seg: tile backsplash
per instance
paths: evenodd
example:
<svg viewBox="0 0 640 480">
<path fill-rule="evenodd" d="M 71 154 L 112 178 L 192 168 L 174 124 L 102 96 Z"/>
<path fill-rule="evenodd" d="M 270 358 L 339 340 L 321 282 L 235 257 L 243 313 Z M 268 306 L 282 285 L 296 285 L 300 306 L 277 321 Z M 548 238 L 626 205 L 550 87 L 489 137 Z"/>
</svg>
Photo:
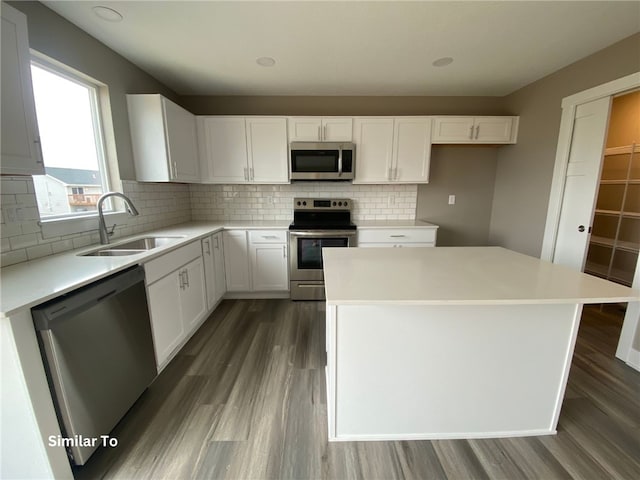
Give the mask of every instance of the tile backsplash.
<svg viewBox="0 0 640 480">
<path fill-rule="evenodd" d="M 94 244 L 99 242 L 97 228 L 93 231 L 48 238 L 43 237 L 40 225 L 33 181 L 30 176 L 3 177 L 0 186 L 0 206 L 2 213 L 0 228 L 1 245 L 0 266 L 6 266 Z M 115 226 L 114 239 L 176 224 L 191 220 L 191 212 L 189 186 L 181 184 L 144 184 L 132 181 L 123 181 L 123 193 L 130 197 L 141 215 L 127 219 L 127 224 Z"/>
<path fill-rule="evenodd" d="M 114 239 L 193 220 L 207 221 L 258 220 L 292 220 L 293 197 L 336 197 L 352 199 L 352 216 L 354 220 L 415 220 L 417 196 L 417 185 L 359 185 L 315 182 L 278 185 L 203 185 L 138 183 L 134 181 L 123 181 L 123 191 L 133 202 L 140 212 L 140 216 L 128 218 L 126 225 L 118 225 L 115 230 Z M 48 238 L 44 238 L 40 224 L 33 182 L 30 176 L 2 176 L 0 188 L 0 207 L 2 211 L 0 229 L 1 246 L 0 265 L 6 266 L 98 243 L 99 239 L 97 230 Z"/>
<path fill-rule="evenodd" d="M 318 197 L 323 198 L 336 197 L 353 199 L 352 219 L 356 220 L 415 220 L 417 196 L 417 184 L 399 185 L 354 185 L 346 183 L 310 182 L 275 185 L 190 185 L 192 216 L 193 220 L 227 221 L 232 220 L 292 220 L 293 197 Z"/>
</svg>

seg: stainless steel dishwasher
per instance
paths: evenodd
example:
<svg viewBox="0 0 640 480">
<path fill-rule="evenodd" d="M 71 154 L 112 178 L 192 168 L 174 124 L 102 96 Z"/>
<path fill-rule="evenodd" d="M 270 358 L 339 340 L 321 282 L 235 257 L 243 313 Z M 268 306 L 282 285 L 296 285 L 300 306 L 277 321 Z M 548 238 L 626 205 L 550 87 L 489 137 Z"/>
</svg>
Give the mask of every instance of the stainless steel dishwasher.
<svg viewBox="0 0 640 480">
<path fill-rule="evenodd" d="M 144 280 L 144 271 L 142 267 L 133 268 L 114 275 L 33 308 L 32 313 L 54 403 L 65 442 L 59 444 L 66 446 L 72 463 L 82 466 L 96 449 L 103 444 L 102 436 L 108 434 L 155 378 L 156 368 Z"/>
</svg>

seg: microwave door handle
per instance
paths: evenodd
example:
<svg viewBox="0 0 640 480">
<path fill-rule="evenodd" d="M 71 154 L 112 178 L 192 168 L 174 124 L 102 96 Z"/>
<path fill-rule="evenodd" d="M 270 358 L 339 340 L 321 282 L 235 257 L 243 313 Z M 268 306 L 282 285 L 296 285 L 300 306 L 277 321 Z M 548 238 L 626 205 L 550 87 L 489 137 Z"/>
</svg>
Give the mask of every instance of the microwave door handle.
<svg viewBox="0 0 640 480">
<path fill-rule="evenodd" d="M 343 172 L 342 157 L 342 147 L 341 144 L 338 148 L 338 176 L 341 176 Z"/>
</svg>

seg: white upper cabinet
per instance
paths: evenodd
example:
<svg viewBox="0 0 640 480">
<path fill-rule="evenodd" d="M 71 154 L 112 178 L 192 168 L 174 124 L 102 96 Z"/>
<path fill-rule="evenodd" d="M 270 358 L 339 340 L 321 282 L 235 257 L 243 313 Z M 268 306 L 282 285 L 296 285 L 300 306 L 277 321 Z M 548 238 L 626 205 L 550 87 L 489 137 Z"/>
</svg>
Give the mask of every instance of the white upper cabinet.
<svg viewBox="0 0 640 480">
<path fill-rule="evenodd" d="M 344 141 L 351 142 L 353 138 L 353 119 L 350 117 L 289 117 L 289 141 Z"/>
<path fill-rule="evenodd" d="M 200 150 L 201 181 L 211 183 L 288 183 L 288 150 L 286 117 L 277 117 L 202 116 L 197 119 Z"/>
<path fill-rule="evenodd" d="M 396 118 L 394 122 L 394 146 L 392 180 L 397 183 L 426 183 L 429 179 L 429 174 L 431 147 L 431 117 L 407 117 L 405 118 Z"/>
<path fill-rule="evenodd" d="M 356 145 L 356 175 L 354 183 L 428 183 L 431 146 L 431 117 L 383 117 L 377 118 L 361 117 L 354 120 L 354 141 Z"/>
<path fill-rule="evenodd" d="M 1 33 L 1 166 L 0 174 L 31 175 L 40 175 L 45 173 L 40 146 L 31 78 L 29 47 L 26 16 L 12 7 L 2 2 L 1 7 L 2 20 Z"/>
<path fill-rule="evenodd" d="M 195 116 L 181 107 L 158 94 L 146 94 L 142 95 L 127 95 L 127 101 L 137 181 L 162 182 L 198 182 L 200 178 L 197 144 Z"/>
<path fill-rule="evenodd" d="M 385 183 L 390 181 L 393 155 L 394 118 L 375 118 L 363 117 L 354 119 L 354 142 L 356 146 L 355 176 L 354 183 Z"/>
<path fill-rule="evenodd" d="M 243 183 L 248 182 L 246 133 L 244 117 L 227 116 L 198 116 L 197 120 L 200 149 L 201 180 L 205 182 L 222 183 Z"/>
<path fill-rule="evenodd" d="M 511 144 L 516 143 L 519 117 L 501 116 L 485 116 L 481 117 L 465 116 L 458 117 L 452 116 L 434 117 L 434 128 L 432 138 L 432 144 Z"/>
<path fill-rule="evenodd" d="M 287 134 L 287 123 L 286 118 L 278 117 L 247 117 L 246 124 L 248 167 L 250 171 L 250 180 L 254 183 L 288 183 L 289 179 Z"/>
</svg>

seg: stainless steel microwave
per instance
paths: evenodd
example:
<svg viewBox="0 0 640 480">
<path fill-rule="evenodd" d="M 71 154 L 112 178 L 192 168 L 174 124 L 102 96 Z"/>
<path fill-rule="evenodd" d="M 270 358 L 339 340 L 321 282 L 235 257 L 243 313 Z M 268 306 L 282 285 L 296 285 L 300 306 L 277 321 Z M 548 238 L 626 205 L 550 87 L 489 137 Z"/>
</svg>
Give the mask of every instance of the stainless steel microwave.
<svg viewBox="0 0 640 480">
<path fill-rule="evenodd" d="M 291 142 L 290 147 L 290 180 L 322 181 L 353 181 L 355 172 L 355 144 L 347 142 Z"/>
</svg>

